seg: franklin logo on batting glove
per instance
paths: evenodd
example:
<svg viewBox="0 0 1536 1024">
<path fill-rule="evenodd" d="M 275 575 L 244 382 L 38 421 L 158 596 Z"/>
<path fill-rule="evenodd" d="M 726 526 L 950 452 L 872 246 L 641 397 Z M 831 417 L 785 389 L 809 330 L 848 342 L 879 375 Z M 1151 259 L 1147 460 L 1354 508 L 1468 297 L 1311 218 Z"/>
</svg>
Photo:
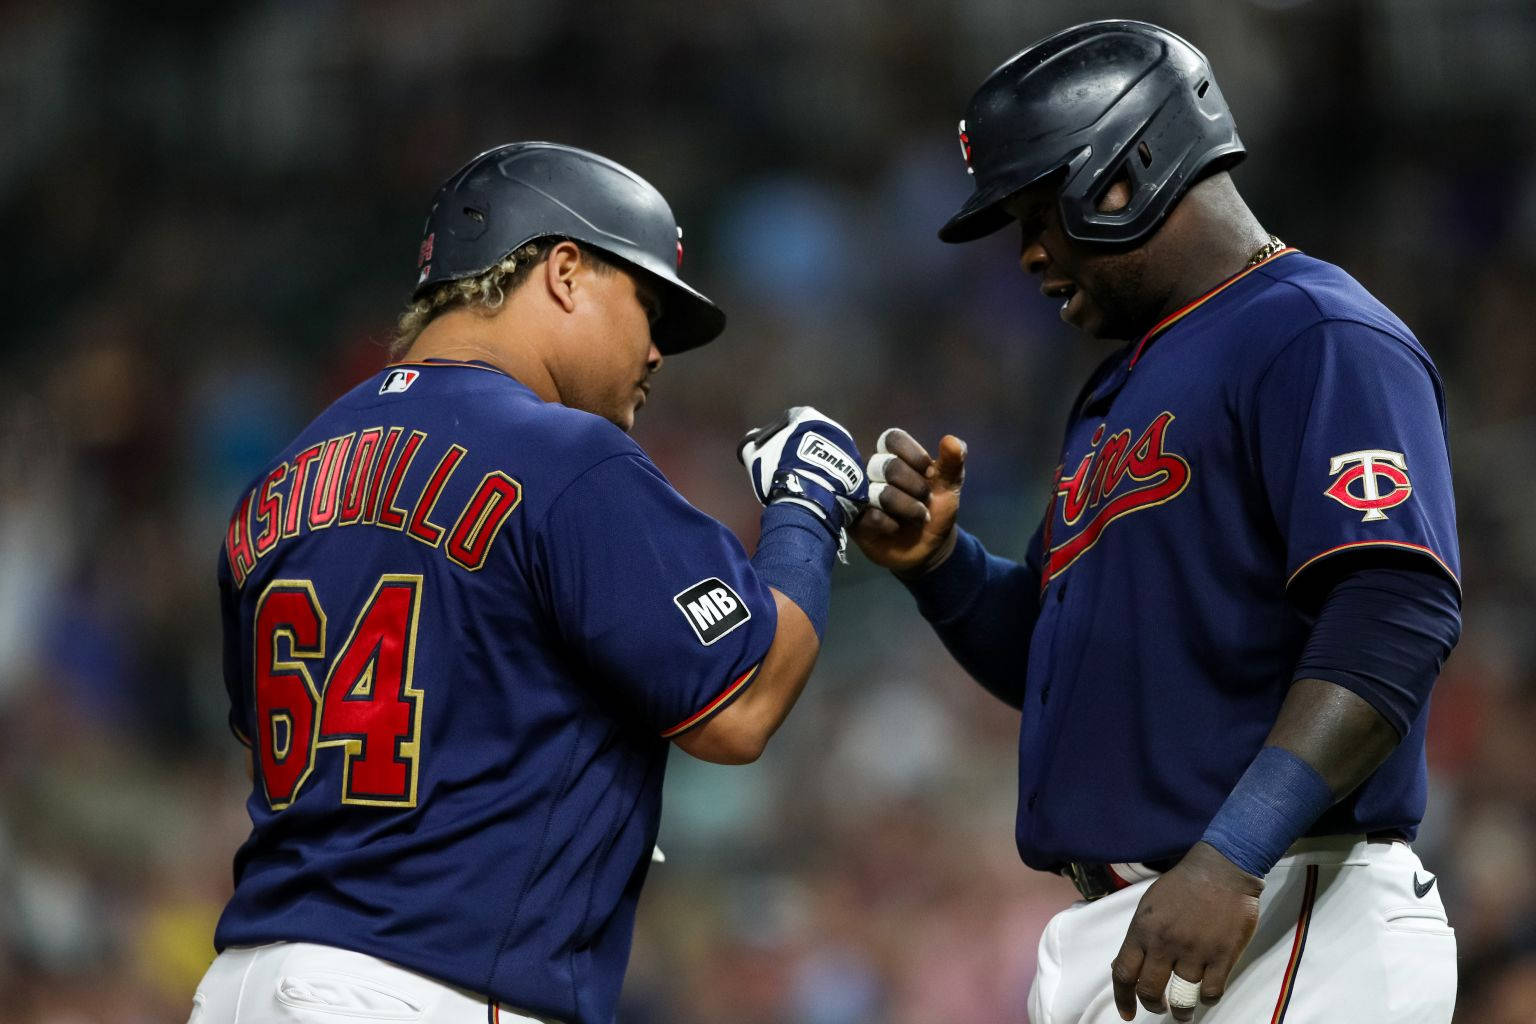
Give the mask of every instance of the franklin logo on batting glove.
<svg viewBox="0 0 1536 1024">
<path fill-rule="evenodd" d="M 797 450 L 797 455 L 830 471 L 851 492 L 857 489 L 863 480 L 863 472 L 857 462 L 849 457 L 843 450 L 815 432 L 808 432 L 802 439 Z"/>
</svg>

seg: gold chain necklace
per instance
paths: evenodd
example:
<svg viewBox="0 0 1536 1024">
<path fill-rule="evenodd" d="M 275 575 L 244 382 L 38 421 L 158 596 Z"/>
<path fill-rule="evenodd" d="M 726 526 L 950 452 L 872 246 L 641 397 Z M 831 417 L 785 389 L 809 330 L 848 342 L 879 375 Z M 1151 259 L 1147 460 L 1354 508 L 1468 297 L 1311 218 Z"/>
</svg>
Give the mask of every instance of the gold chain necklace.
<svg viewBox="0 0 1536 1024">
<path fill-rule="evenodd" d="M 1245 265 L 1245 269 L 1253 267 L 1267 259 L 1286 247 L 1284 242 L 1272 233 L 1267 242 L 1258 248 L 1248 260 Z"/>
</svg>

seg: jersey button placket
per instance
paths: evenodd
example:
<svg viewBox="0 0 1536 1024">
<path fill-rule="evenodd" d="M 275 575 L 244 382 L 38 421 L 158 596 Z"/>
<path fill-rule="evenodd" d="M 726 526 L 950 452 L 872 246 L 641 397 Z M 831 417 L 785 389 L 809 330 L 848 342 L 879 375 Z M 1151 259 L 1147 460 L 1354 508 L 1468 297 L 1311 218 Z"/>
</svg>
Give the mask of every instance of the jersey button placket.
<svg viewBox="0 0 1536 1024">
<path fill-rule="evenodd" d="M 1063 604 L 1067 586 L 1067 581 L 1062 578 L 1055 586 L 1055 599 L 1058 604 Z M 1043 706 L 1047 703 L 1051 689 L 1051 685 L 1047 682 L 1041 686 L 1039 698 L 1040 704 Z"/>
</svg>

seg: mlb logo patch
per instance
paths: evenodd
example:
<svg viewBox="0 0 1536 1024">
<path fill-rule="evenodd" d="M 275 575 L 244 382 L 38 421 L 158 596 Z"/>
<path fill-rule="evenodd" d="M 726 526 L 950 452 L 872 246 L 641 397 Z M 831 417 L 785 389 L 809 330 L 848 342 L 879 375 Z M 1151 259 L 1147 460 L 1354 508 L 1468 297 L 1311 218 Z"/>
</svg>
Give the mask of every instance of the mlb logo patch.
<svg viewBox="0 0 1536 1024">
<path fill-rule="evenodd" d="M 384 380 L 379 390 L 380 395 L 405 392 L 415 381 L 421 375 L 419 370 L 399 368 L 391 371 Z"/>
<path fill-rule="evenodd" d="M 706 578 L 674 596 L 674 602 L 702 645 L 709 646 L 751 619 L 750 611 L 737 593 L 719 578 Z"/>
</svg>

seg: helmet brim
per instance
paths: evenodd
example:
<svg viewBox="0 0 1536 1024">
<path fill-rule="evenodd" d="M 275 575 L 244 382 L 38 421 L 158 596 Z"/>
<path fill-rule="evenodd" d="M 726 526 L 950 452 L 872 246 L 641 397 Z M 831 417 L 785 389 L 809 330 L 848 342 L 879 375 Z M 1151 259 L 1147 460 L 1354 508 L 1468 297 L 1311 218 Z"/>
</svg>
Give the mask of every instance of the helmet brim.
<svg viewBox="0 0 1536 1024">
<path fill-rule="evenodd" d="M 662 355 L 672 355 L 701 346 L 713 340 L 723 332 L 726 324 L 726 315 L 712 300 L 677 276 L 670 268 L 653 260 L 642 261 L 624 257 L 605 249 L 601 254 L 623 268 L 641 275 L 657 290 L 662 309 L 661 314 L 652 326 L 652 337 Z"/>
<path fill-rule="evenodd" d="M 1015 219 L 1003 209 L 1002 204 L 1015 189 L 998 184 L 987 190 L 977 192 L 938 230 L 938 238 L 947 243 L 961 243 L 975 240 L 997 232 Z"/>
<path fill-rule="evenodd" d="M 652 337 L 662 355 L 671 355 L 701 346 L 717 338 L 725 330 L 726 314 L 711 300 L 695 289 L 675 277 L 669 278 L 648 274 L 662 285 L 662 313 L 652 328 Z"/>
<path fill-rule="evenodd" d="M 1016 220 L 1002 205 L 1012 196 L 1048 181 L 1058 186 L 1072 171 L 1074 163 L 1070 161 L 1043 167 L 1008 169 L 993 173 L 989 184 L 976 190 L 956 214 L 940 228 L 938 235 L 943 242 L 956 243 L 972 241 L 994 233 Z"/>
</svg>

